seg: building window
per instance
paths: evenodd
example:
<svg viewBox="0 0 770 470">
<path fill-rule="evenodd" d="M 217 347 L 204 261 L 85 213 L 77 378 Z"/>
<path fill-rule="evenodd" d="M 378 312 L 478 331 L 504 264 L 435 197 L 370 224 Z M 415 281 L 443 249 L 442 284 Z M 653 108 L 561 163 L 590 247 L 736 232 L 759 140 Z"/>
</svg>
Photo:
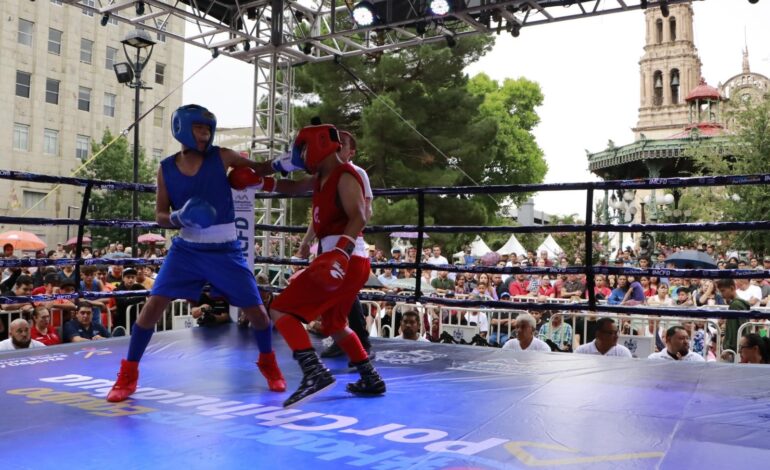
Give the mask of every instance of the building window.
<svg viewBox="0 0 770 470">
<path fill-rule="evenodd" d="M 28 151 L 29 149 L 29 126 L 24 124 L 14 123 L 13 140 L 13 150 Z"/>
<path fill-rule="evenodd" d="M 105 68 L 109 70 L 113 70 L 113 65 L 114 67 L 116 56 L 117 58 L 118 49 L 114 48 L 108 46 L 106 49 L 106 53 Z"/>
<path fill-rule="evenodd" d="M 676 19 L 672 16 L 669 20 L 670 34 L 670 38 L 671 42 L 676 41 L 677 37 L 676 23 Z"/>
<path fill-rule="evenodd" d="M 679 92 L 680 90 L 680 75 L 678 69 L 673 69 L 671 72 L 670 80 L 671 96 L 672 104 L 678 104 L 680 100 Z"/>
<path fill-rule="evenodd" d="M 33 31 L 34 23 L 20 18 L 19 22 L 17 39 L 17 43 L 28 46 L 32 46 L 33 40 Z"/>
<path fill-rule="evenodd" d="M 83 87 L 79 87 L 78 102 L 78 109 L 84 111 L 89 112 L 90 110 L 91 92 L 90 88 Z"/>
<path fill-rule="evenodd" d="M 82 135 L 77 135 L 76 140 L 76 158 L 83 160 L 87 160 L 88 156 L 90 144 L 90 137 Z"/>
<path fill-rule="evenodd" d="M 43 192 L 31 191 L 27 190 L 23 190 L 23 204 L 25 209 L 29 209 L 34 208 L 38 210 L 45 210 L 46 206 L 45 198 L 47 193 Z"/>
<path fill-rule="evenodd" d="M 44 129 L 43 153 L 51 155 L 58 155 L 58 141 L 59 131 L 50 129 Z"/>
<path fill-rule="evenodd" d="M 157 63 L 156 62 L 155 73 L 155 83 L 160 84 L 164 84 L 165 72 L 165 64 Z"/>
<path fill-rule="evenodd" d="M 46 81 L 46 103 L 57 105 L 59 104 L 59 93 L 60 81 L 48 78 Z"/>
<path fill-rule="evenodd" d="M 95 0 L 81 0 L 80 3 L 85 6 L 94 7 L 95 7 Z M 82 10 L 83 14 L 87 16 L 94 16 L 93 11 L 85 8 L 83 9 Z"/>
<path fill-rule="evenodd" d="M 62 0 L 50 0 L 50 3 L 56 5 L 62 5 Z"/>
<path fill-rule="evenodd" d="M 163 149 L 153 148 L 152 152 L 152 156 L 156 164 L 160 162 L 163 157 Z"/>
<path fill-rule="evenodd" d="M 115 117 L 116 99 L 116 94 L 106 93 L 104 95 L 104 116 Z"/>
<path fill-rule="evenodd" d="M 659 71 L 655 71 L 653 78 L 653 106 L 661 106 L 663 103 L 663 86 L 662 73 Z"/>
<path fill-rule="evenodd" d="M 92 64 L 93 48 L 93 41 L 81 37 L 80 58 L 81 63 Z"/>
<path fill-rule="evenodd" d="M 663 23 L 662 19 L 658 19 L 656 22 L 656 43 L 660 45 L 663 41 Z"/>
<path fill-rule="evenodd" d="M 30 97 L 31 79 L 31 74 L 16 70 L 16 96 L 28 98 Z"/>
<path fill-rule="evenodd" d="M 161 128 L 163 127 L 164 117 L 164 107 L 160 106 L 159 106 L 155 108 L 154 113 L 154 126 L 157 127 Z"/>
<path fill-rule="evenodd" d="M 48 52 L 56 55 L 60 55 L 61 51 L 62 35 L 62 31 L 57 30 L 49 27 L 48 46 Z"/>
<path fill-rule="evenodd" d="M 166 31 L 168 23 L 167 20 L 160 21 L 156 20 L 156 28 L 160 29 L 162 31 Z M 160 32 L 158 33 L 157 34 L 157 38 L 158 42 L 166 42 L 166 35 Z"/>
</svg>

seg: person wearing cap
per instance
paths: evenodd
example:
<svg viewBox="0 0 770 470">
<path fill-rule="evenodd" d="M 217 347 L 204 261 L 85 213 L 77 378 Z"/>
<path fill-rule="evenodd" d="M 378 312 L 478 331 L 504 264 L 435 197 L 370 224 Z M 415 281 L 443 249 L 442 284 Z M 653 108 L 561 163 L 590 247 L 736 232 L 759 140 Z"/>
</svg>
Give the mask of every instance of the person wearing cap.
<svg viewBox="0 0 770 470">
<path fill-rule="evenodd" d="M 395 246 L 391 249 L 391 257 L 388 261 L 388 263 L 397 264 L 403 263 L 401 247 Z M 395 266 L 392 270 L 392 275 L 399 278 L 399 271 Z"/>
</svg>

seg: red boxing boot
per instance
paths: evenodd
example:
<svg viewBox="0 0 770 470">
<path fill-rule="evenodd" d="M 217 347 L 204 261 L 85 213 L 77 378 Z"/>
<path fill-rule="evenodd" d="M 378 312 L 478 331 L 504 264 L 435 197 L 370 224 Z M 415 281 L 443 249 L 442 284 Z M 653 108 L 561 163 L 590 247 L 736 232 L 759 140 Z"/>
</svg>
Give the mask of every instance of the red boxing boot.
<svg viewBox="0 0 770 470">
<path fill-rule="evenodd" d="M 259 358 L 256 364 L 262 374 L 266 379 L 270 390 L 276 392 L 284 392 L 286 389 L 286 382 L 276 361 L 275 352 L 269 353 L 260 353 Z"/>
<path fill-rule="evenodd" d="M 129 361 L 124 358 L 121 362 L 121 367 L 115 383 L 107 396 L 107 401 L 112 402 L 120 402 L 125 400 L 136 391 L 138 379 L 138 361 Z"/>
</svg>

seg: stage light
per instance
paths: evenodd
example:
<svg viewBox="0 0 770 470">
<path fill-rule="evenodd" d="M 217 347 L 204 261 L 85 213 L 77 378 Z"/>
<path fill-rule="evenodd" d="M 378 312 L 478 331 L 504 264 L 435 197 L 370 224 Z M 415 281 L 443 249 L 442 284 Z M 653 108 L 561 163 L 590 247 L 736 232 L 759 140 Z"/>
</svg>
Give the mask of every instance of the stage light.
<svg viewBox="0 0 770 470">
<path fill-rule="evenodd" d="M 665 0 L 661 0 L 660 3 L 660 9 L 663 17 L 668 17 L 670 13 L 669 8 L 668 2 Z"/>
<path fill-rule="evenodd" d="M 457 43 L 457 41 L 454 36 L 450 34 L 446 34 L 445 36 L 446 44 L 447 42 L 447 47 L 452 48 L 456 47 Z"/>
<path fill-rule="evenodd" d="M 370 2 L 366 1 L 362 1 L 352 8 L 352 16 L 355 23 L 359 26 L 365 27 L 370 26 L 375 23 L 376 17 L 373 6 Z"/>
<path fill-rule="evenodd" d="M 110 15 L 109 13 L 105 13 L 102 17 L 100 22 L 101 26 L 106 26 L 108 23 L 110 19 Z"/>
<path fill-rule="evenodd" d="M 450 5 L 448 0 L 431 0 L 429 6 L 430 11 L 435 15 L 443 16 L 449 13 L 451 9 Z"/>
<path fill-rule="evenodd" d="M 113 64 L 113 66 L 118 82 L 122 84 L 131 82 L 134 77 L 133 71 L 129 63 L 125 62 Z"/>
<path fill-rule="evenodd" d="M 511 35 L 516 38 L 520 36 L 521 25 L 517 22 L 513 22 L 511 25 Z"/>
<path fill-rule="evenodd" d="M 138 16 L 144 15 L 145 11 L 145 5 L 143 1 L 139 1 L 135 4 L 135 8 L 136 14 Z"/>
</svg>

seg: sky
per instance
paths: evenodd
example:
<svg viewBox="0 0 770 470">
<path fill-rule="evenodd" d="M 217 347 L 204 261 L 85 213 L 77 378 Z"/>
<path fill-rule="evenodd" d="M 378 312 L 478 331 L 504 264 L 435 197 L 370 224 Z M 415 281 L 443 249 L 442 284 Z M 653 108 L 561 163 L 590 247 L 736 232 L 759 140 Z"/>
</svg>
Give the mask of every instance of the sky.
<svg viewBox="0 0 770 470">
<path fill-rule="evenodd" d="M 586 151 L 596 152 L 605 149 L 609 139 L 622 146 L 633 141 L 632 127 L 637 123 L 639 100 L 639 60 L 643 54 L 644 38 L 644 14 L 641 10 L 524 28 L 517 39 L 505 33 L 499 36 L 492 51 L 466 70 L 470 76 L 483 72 L 496 80 L 524 77 L 539 83 L 545 96 L 544 103 L 538 110 L 541 121 L 533 133 L 543 151 L 549 168 L 544 182 L 573 182 L 598 180 L 588 170 Z M 770 13 L 770 0 L 763 0 L 753 6 L 746 0 L 708 0 L 693 2 L 695 44 L 703 64 L 702 73 L 709 84 L 714 86 L 741 72 L 743 44 L 748 43 L 752 71 L 770 76 L 770 29 L 766 26 Z M 184 86 L 183 101 L 205 103 L 217 116 L 221 126 L 231 127 L 250 126 L 252 121 L 253 66 L 221 56 Z M 535 195 L 535 209 L 557 215 L 584 214 L 585 196 L 579 192 L 549 192 Z M 189 76 L 212 57 L 208 52 L 194 46 L 185 46 L 185 77 Z M 216 98 L 212 99 L 212 84 L 216 84 Z"/>
</svg>

